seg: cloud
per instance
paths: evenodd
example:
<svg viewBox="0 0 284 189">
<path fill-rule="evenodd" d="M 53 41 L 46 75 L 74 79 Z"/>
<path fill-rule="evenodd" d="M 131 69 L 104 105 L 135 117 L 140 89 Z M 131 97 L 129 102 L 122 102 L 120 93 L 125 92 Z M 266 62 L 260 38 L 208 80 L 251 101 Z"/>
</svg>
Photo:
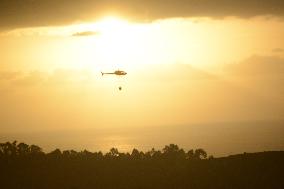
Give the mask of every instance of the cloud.
<svg viewBox="0 0 284 189">
<path fill-rule="evenodd" d="M 21 74 L 20 72 L 6 71 L 0 71 L 0 80 L 11 80 L 15 79 L 21 75 Z"/>
<path fill-rule="evenodd" d="M 237 75 L 260 76 L 258 75 L 283 75 L 284 77 L 284 59 L 276 56 L 259 56 L 255 55 L 237 64 L 233 64 L 227 65 L 226 70 L 227 71 L 232 74 Z"/>
<path fill-rule="evenodd" d="M 162 82 L 193 81 L 208 80 L 213 80 L 217 79 L 217 76 L 202 70 L 196 69 L 198 68 L 193 67 L 189 64 L 158 64 L 156 65 L 148 65 L 147 68 L 140 69 L 138 73 L 133 73 L 133 75 L 135 74 L 134 78 L 135 78 L 139 81 L 146 81 L 151 82 L 155 81 Z"/>
<path fill-rule="evenodd" d="M 18 86 L 33 86 L 41 84 L 45 81 L 46 77 L 44 73 L 39 71 L 33 71 L 31 72 L 30 72 L 22 77 L 16 79 L 12 81 L 12 84 Z"/>
<path fill-rule="evenodd" d="M 92 36 L 100 34 L 98 33 L 100 32 L 90 31 L 84 31 L 82 32 L 78 32 L 71 35 L 75 37 L 79 37 Z"/>
<path fill-rule="evenodd" d="M 85 70 L 81 70 L 63 69 L 55 69 L 57 70 L 53 70 L 53 72 L 49 75 L 47 79 L 46 84 L 51 85 L 64 85 L 68 84 L 73 85 L 79 84 L 79 85 L 83 83 L 87 83 L 88 81 L 92 81 L 94 74 L 92 71 Z M 99 73 L 98 74 L 99 76 Z"/>
<path fill-rule="evenodd" d="M 284 49 L 280 48 L 276 48 L 271 51 L 275 53 L 280 53 L 284 52 Z"/>
<path fill-rule="evenodd" d="M 62 85 L 70 83 L 71 84 L 73 84 L 84 81 L 92 77 L 92 73 L 82 70 L 73 70 L 61 69 L 57 69 L 55 70 L 54 70 L 50 73 L 37 70 L 24 73 L 25 72 L 22 72 L 4 71 L 0 72 L 0 81 L 5 81 L 9 83 L 14 86 L 21 87 L 27 87 L 39 85 Z"/>
<path fill-rule="evenodd" d="M 177 0 L 123 0 L 119 1 L 107 0 L 83 0 L 79 1 L 61 0 L 2 0 L 0 8 L 0 30 L 24 27 L 63 25 L 78 22 L 91 21 L 99 18 L 110 12 L 116 14 L 126 17 L 133 20 L 146 21 L 150 21 L 167 18 L 178 17 L 204 17 L 221 18 L 231 16 L 246 18 L 257 16 L 270 15 L 278 17 L 284 17 L 284 0 L 250 0 L 246 1 L 226 0 Z"/>
</svg>

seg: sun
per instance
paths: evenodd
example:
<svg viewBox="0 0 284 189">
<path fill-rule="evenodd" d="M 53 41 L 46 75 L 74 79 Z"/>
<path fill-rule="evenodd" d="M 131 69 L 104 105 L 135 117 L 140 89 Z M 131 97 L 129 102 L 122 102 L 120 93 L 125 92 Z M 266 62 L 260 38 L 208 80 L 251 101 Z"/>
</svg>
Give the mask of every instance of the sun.
<svg viewBox="0 0 284 189">
<path fill-rule="evenodd" d="M 100 21 L 96 22 L 96 24 L 95 25 L 98 30 L 103 33 L 111 33 L 111 32 L 119 30 L 124 29 L 127 27 L 129 27 L 130 23 L 125 19 L 115 16 L 109 16 L 102 18 Z"/>
<path fill-rule="evenodd" d="M 141 53 L 143 48 L 146 48 L 142 45 L 143 39 L 141 32 L 142 30 L 136 26 L 136 25 L 118 17 L 109 16 L 104 18 L 96 23 L 96 27 L 100 35 L 97 39 L 97 50 L 100 61 L 105 68 L 110 68 L 114 69 L 117 68 L 126 69 L 133 66 L 135 62 L 137 65 L 137 60 Z"/>
<path fill-rule="evenodd" d="M 149 55 L 149 51 L 151 51 L 149 41 L 154 41 L 149 39 L 149 32 L 146 25 L 131 22 L 121 17 L 115 16 L 106 16 L 96 22 L 76 27 L 74 31 L 90 31 L 97 34 L 85 37 L 75 38 L 76 44 L 76 53 L 72 54 L 72 56 L 77 56 L 80 64 L 94 70 L 113 70 L 120 69 L 129 71 L 145 65 L 145 63 L 154 57 Z"/>
</svg>

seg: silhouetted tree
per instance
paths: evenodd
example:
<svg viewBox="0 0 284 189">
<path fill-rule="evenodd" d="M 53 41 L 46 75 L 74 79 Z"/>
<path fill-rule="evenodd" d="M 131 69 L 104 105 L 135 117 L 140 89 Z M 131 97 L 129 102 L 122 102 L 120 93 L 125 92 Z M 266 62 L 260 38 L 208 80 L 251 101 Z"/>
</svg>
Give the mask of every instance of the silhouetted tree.
<svg viewBox="0 0 284 189">
<path fill-rule="evenodd" d="M 70 150 L 70 155 L 71 157 L 75 157 L 78 156 L 78 152 L 77 152 L 74 150 Z"/>
<path fill-rule="evenodd" d="M 50 157 L 56 158 L 60 158 L 62 154 L 60 150 L 61 149 L 54 149 L 56 150 L 52 151 L 48 154 Z"/>
<path fill-rule="evenodd" d="M 205 152 L 206 151 L 200 148 L 198 149 L 196 149 L 194 155 L 195 158 L 198 159 L 203 159 L 207 158 L 207 153 Z"/>
<path fill-rule="evenodd" d="M 163 149 L 163 154 L 166 158 L 175 159 L 181 159 L 186 157 L 184 150 L 179 148 L 178 145 L 172 144 L 168 145 L 166 145 Z"/>
<path fill-rule="evenodd" d="M 16 156 L 17 154 L 18 149 L 17 146 L 17 141 L 15 141 L 11 143 L 10 142 L 2 143 L 1 146 L 1 150 L 3 155 L 6 156 Z"/>
<path fill-rule="evenodd" d="M 17 145 L 17 149 L 19 150 L 17 150 L 19 155 L 26 155 L 30 154 L 30 146 L 24 143 L 20 143 Z"/>
<path fill-rule="evenodd" d="M 42 154 L 42 150 L 39 146 L 35 145 L 31 145 L 30 148 L 30 153 L 34 155 L 37 155 Z M 61 155 L 61 151 L 59 150 L 60 151 L 60 155 Z"/>
<path fill-rule="evenodd" d="M 147 152 L 146 154 L 150 155 L 151 158 L 156 159 L 163 157 L 162 156 L 162 152 L 160 150 L 156 150 L 153 148 L 152 147 L 151 151 Z"/>
<path fill-rule="evenodd" d="M 187 159 L 194 159 L 195 155 L 194 157 L 194 150 L 192 149 L 188 151 L 186 155 L 187 155 Z"/>
<path fill-rule="evenodd" d="M 135 160 L 140 159 L 140 153 L 137 149 L 133 149 L 131 155 L 132 160 L 133 159 L 137 159 Z"/>
<path fill-rule="evenodd" d="M 94 156 L 95 158 L 100 160 L 104 158 L 104 156 L 102 152 L 100 151 L 98 152 L 94 152 Z"/>
<path fill-rule="evenodd" d="M 69 150 L 64 150 L 62 153 L 63 156 L 69 158 L 70 158 L 71 154 Z"/>
<path fill-rule="evenodd" d="M 178 145 L 172 144 L 168 145 L 166 145 L 163 150 L 164 154 L 174 154 L 178 152 L 179 150 L 179 149 Z"/>
<path fill-rule="evenodd" d="M 110 151 L 105 155 L 108 157 L 118 157 L 119 156 L 119 152 L 117 148 L 111 148 Z"/>
</svg>

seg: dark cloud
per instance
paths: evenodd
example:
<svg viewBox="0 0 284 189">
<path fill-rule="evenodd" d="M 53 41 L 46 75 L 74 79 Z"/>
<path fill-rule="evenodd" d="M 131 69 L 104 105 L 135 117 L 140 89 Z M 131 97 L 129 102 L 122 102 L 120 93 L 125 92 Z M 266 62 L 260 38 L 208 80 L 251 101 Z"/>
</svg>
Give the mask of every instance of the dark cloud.
<svg viewBox="0 0 284 189">
<path fill-rule="evenodd" d="M 284 76 L 284 59 L 279 57 L 273 56 L 253 56 L 237 64 L 232 64 L 227 66 L 226 69 L 229 73 L 233 74 L 242 75 L 252 76 L 269 75 L 274 75 L 272 76 L 280 75 Z"/>
<path fill-rule="evenodd" d="M 118 0 L 45 0 L 2 0 L 0 6 L 0 29 L 9 29 L 21 27 L 43 26 L 58 25 L 62 25 L 74 22 L 94 20 L 108 13 L 113 12 L 134 20 L 149 21 L 166 18 L 175 17 L 205 17 L 222 18 L 228 16 L 233 16 L 247 18 L 256 16 L 269 15 L 283 17 L 284 13 L 284 0 L 249 0 L 245 1 L 229 0 Z"/>
<path fill-rule="evenodd" d="M 99 33 L 100 32 L 90 31 L 85 31 L 81 32 L 78 32 L 71 35 L 75 37 L 80 37 L 89 36 L 98 35 Z"/>
</svg>

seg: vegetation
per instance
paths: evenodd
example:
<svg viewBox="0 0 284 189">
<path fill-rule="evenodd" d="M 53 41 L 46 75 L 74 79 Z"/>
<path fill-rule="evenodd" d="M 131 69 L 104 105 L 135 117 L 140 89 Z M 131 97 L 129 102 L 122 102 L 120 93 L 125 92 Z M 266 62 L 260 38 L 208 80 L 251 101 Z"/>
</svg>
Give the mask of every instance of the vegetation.
<svg viewBox="0 0 284 189">
<path fill-rule="evenodd" d="M 166 145 L 162 151 L 153 149 L 147 152 L 143 152 L 133 148 L 132 153 L 121 153 L 115 148 L 104 154 L 101 152 L 90 152 L 86 150 L 79 152 L 72 150 L 61 151 L 57 149 L 49 153 L 44 153 L 39 146 L 13 142 L 0 143 L 0 188 L 43 189 L 87 189 L 91 188 L 108 189 L 134 189 L 138 188 L 145 189 L 190 188 L 201 189 L 242 188 L 240 189 L 252 188 L 259 189 L 263 188 L 276 189 L 284 188 L 284 152 L 275 152 L 247 153 L 221 158 L 207 157 L 207 153 L 203 149 L 199 149 L 186 151 L 174 144 Z"/>
</svg>

